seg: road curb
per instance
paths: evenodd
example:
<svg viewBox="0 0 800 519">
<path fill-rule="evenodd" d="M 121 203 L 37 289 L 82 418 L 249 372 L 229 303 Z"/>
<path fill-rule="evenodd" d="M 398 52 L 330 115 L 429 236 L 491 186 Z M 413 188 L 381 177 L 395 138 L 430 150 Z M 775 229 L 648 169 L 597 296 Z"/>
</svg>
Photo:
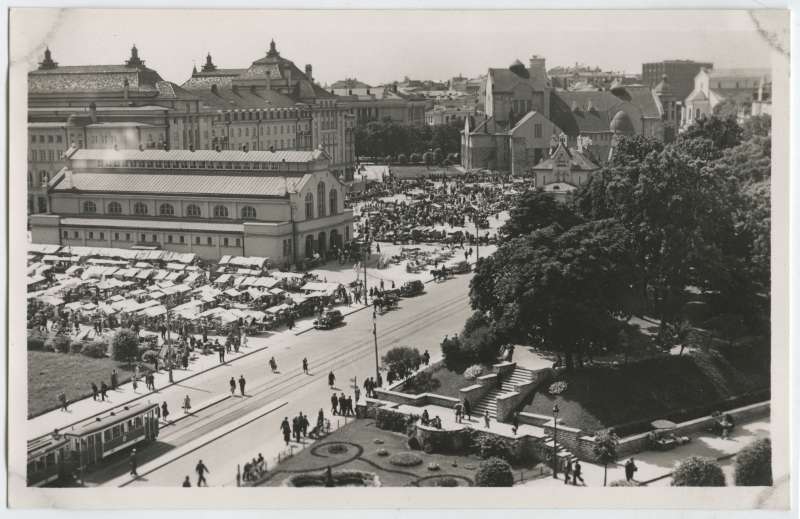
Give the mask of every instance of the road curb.
<svg viewBox="0 0 800 519">
<path fill-rule="evenodd" d="M 179 417 L 171 421 L 160 427 L 160 429 L 173 425 L 178 422 L 186 418 L 196 415 L 197 412 L 201 411 L 225 401 L 233 397 L 229 395 L 224 395 L 223 397 L 203 402 L 200 407 L 195 408 L 192 412 L 179 415 Z"/>
</svg>

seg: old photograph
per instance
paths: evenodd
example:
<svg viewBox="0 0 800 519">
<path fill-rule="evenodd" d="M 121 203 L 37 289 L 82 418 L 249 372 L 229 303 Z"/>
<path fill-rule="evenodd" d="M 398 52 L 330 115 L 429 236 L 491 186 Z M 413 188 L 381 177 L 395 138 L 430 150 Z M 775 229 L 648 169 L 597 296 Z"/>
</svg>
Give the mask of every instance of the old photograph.
<svg viewBox="0 0 800 519">
<path fill-rule="evenodd" d="M 10 15 L 9 222 L 9 506 L 24 508 L 447 507 L 788 509 L 791 494 L 789 320 L 789 11 L 356 11 L 12 9 Z"/>
</svg>

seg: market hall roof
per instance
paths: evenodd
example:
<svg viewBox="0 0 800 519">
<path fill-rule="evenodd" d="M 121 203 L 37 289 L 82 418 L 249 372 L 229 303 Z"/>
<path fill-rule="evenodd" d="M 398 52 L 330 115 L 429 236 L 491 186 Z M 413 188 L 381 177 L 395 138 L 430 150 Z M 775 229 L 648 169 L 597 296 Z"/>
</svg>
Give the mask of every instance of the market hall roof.
<svg viewBox="0 0 800 519">
<path fill-rule="evenodd" d="M 191 93 L 202 99 L 203 106 L 220 110 L 251 109 L 259 109 L 266 110 L 278 108 L 300 108 L 307 105 L 298 105 L 297 101 L 274 90 L 259 89 L 254 92 L 244 86 L 233 90 L 229 81 L 227 87 L 219 86 L 213 91 L 210 87 L 192 88 Z"/>
<path fill-rule="evenodd" d="M 146 68 L 131 68 L 124 65 L 91 65 L 89 66 L 60 66 L 56 68 L 31 71 L 28 75 L 28 89 L 29 93 L 68 92 L 120 92 L 124 90 L 126 79 L 131 92 L 146 92 L 155 93 L 159 91 L 156 83 L 165 82 L 156 71 Z"/>
<path fill-rule="evenodd" d="M 211 161 L 234 162 L 276 162 L 299 163 L 313 162 L 320 158 L 328 160 L 329 156 L 320 150 L 310 151 L 294 151 L 290 150 L 276 151 L 250 151 L 224 150 L 220 151 L 210 150 L 172 150 L 168 151 L 161 149 L 122 149 L 118 150 L 108 149 L 78 149 L 68 157 L 72 160 L 94 160 L 115 161 L 129 160 L 162 161 Z"/>
</svg>

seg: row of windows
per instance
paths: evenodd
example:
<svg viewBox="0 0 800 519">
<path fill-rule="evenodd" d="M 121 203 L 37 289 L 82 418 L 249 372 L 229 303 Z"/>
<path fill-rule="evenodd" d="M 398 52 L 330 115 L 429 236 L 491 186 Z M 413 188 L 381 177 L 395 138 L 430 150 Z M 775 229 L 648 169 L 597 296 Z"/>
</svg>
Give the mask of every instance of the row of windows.
<svg viewBox="0 0 800 519">
<path fill-rule="evenodd" d="M 33 162 L 34 161 L 45 162 L 45 161 L 54 162 L 57 160 L 62 160 L 65 152 L 64 150 L 45 150 L 42 149 L 38 150 L 29 150 L 30 155 L 29 160 Z"/>
<path fill-rule="evenodd" d="M 54 143 L 54 138 L 56 143 L 62 143 L 62 135 L 35 135 L 31 134 L 31 143 L 37 143 L 37 138 L 39 143 L 45 143 L 45 139 L 47 139 L 47 143 Z"/>
<path fill-rule="evenodd" d="M 49 178 L 50 174 L 46 171 L 43 170 L 39 172 L 40 184 L 45 186 L 49 182 Z M 28 171 L 27 178 L 27 187 L 33 187 L 34 183 L 33 180 L 33 173 Z"/>
<path fill-rule="evenodd" d="M 94 231 L 87 231 L 86 236 L 87 240 L 105 240 L 105 232 L 99 231 L 96 238 Z M 173 235 L 166 235 L 166 243 L 173 243 L 186 244 L 185 236 L 181 235 L 178 236 L 178 242 L 174 241 Z M 139 235 L 139 242 L 144 243 L 148 242 L 146 234 L 143 233 Z M 124 233 L 124 241 L 128 242 L 132 241 L 132 237 L 131 233 Z M 151 234 L 151 243 L 158 243 L 159 239 L 157 234 Z M 226 237 L 222 239 L 222 246 L 230 246 L 230 239 Z M 113 241 L 120 241 L 121 233 L 115 232 L 113 235 Z M 212 237 L 206 237 L 206 245 L 214 245 Z M 235 247 L 241 246 L 241 238 L 234 238 Z M 73 231 L 73 239 L 80 239 L 80 235 L 79 231 Z M 195 245 L 201 245 L 201 236 L 195 236 Z M 65 230 L 62 234 L 64 239 L 69 239 L 69 232 Z"/>
<path fill-rule="evenodd" d="M 317 192 L 317 217 L 324 217 L 326 213 L 325 197 L 326 187 L 324 182 L 319 182 Z M 335 188 L 330 190 L 328 198 L 329 202 L 329 211 L 331 215 L 338 213 L 338 193 Z M 310 219 L 314 217 L 314 198 L 313 194 L 309 192 L 306 196 L 305 201 L 305 216 Z"/>
<path fill-rule="evenodd" d="M 166 169 L 198 169 L 221 170 L 266 170 L 277 171 L 281 169 L 281 165 L 286 163 L 272 162 L 233 162 L 211 161 L 155 161 L 149 160 L 145 161 L 141 160 L 137 161 L 129 160 L 125 161 L 95 160 L 95 167 L 100 168 L 118 168 L 122 167 L 129 168 Z"/>
<path fill-rule="evenodd" d="M 162 216 L 175 216 L 174 205 L 167 203 L 159 205 L 159 214 Z M 241 219 L 253 219 L 257 218 L 257 213 L 254 207 L 246 206 L 241 209 Z M 221 205 L 214 206 L 213 213 L 215 218 L 227 218 L 229 215 L 228 208 Z M 149 214 L 149 209 L 147 204 L 138 201 L 134 206 L 134 215 L 145 215 Z M 186 216 L 191 217 L 201 217 L 201 209 L 198 205 L 190 204 L 186 209 Z M 108 206 L 108 214 L 122 214 L 122 205 L 118 202 L 110 202 Z M 97 208 L 95 202 L 89 201 L 85 201 L 83 205 L 83 213 L 97 213 Z"/>
</svg>

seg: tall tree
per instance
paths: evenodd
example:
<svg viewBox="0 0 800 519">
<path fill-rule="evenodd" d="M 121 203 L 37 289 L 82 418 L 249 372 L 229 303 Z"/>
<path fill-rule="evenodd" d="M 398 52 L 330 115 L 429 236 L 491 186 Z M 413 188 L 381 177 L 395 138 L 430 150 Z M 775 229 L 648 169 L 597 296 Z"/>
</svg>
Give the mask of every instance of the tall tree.
<svg viewBox="0 0 800 519">
<path fill-rule="evenodd" d="M 593 222 L 565 230 L 556 224 L 510 240 L 501 245 L 496 252 L 480 263 L 470 286 L 471 305 L 473 309 L 489 312 L 496 323 L 498 333 L 512 340 L 537 343 L 564 353 L 568 371 L 573 369 L 572 354 L 584 351 L 588 344 L 615 340 L 618 328 L 617 318 L 624 314 L 630 285 L 630 259 L 627 252 L 628 234 L 621 226 L 608 222 Z"/>
<path fill-rule="evenodd" d="M 545 192 L 541 189 L 529 189 L 517 195 L 509 211 L 509 218 L 497 232 L 501 243 L 552 225 L 557 222 L 562 228 L 567 229 L 584 222 L 583 218 L 577 214 L 571 205 L 557 201 L 551 194 Z"/>
<path fill-rule="evenodd" d="M 604 467 L 604 486 L 606 486 L 607 480 L 607 464 L 615 461 L 617 456 L 616 449 L 619 439 L 615 434 L 607 430 L 601 430 L 595 437 L 595 442 L 593 448 L 593 453 L 600 463 L 603 463 Z"/>
</svg>

